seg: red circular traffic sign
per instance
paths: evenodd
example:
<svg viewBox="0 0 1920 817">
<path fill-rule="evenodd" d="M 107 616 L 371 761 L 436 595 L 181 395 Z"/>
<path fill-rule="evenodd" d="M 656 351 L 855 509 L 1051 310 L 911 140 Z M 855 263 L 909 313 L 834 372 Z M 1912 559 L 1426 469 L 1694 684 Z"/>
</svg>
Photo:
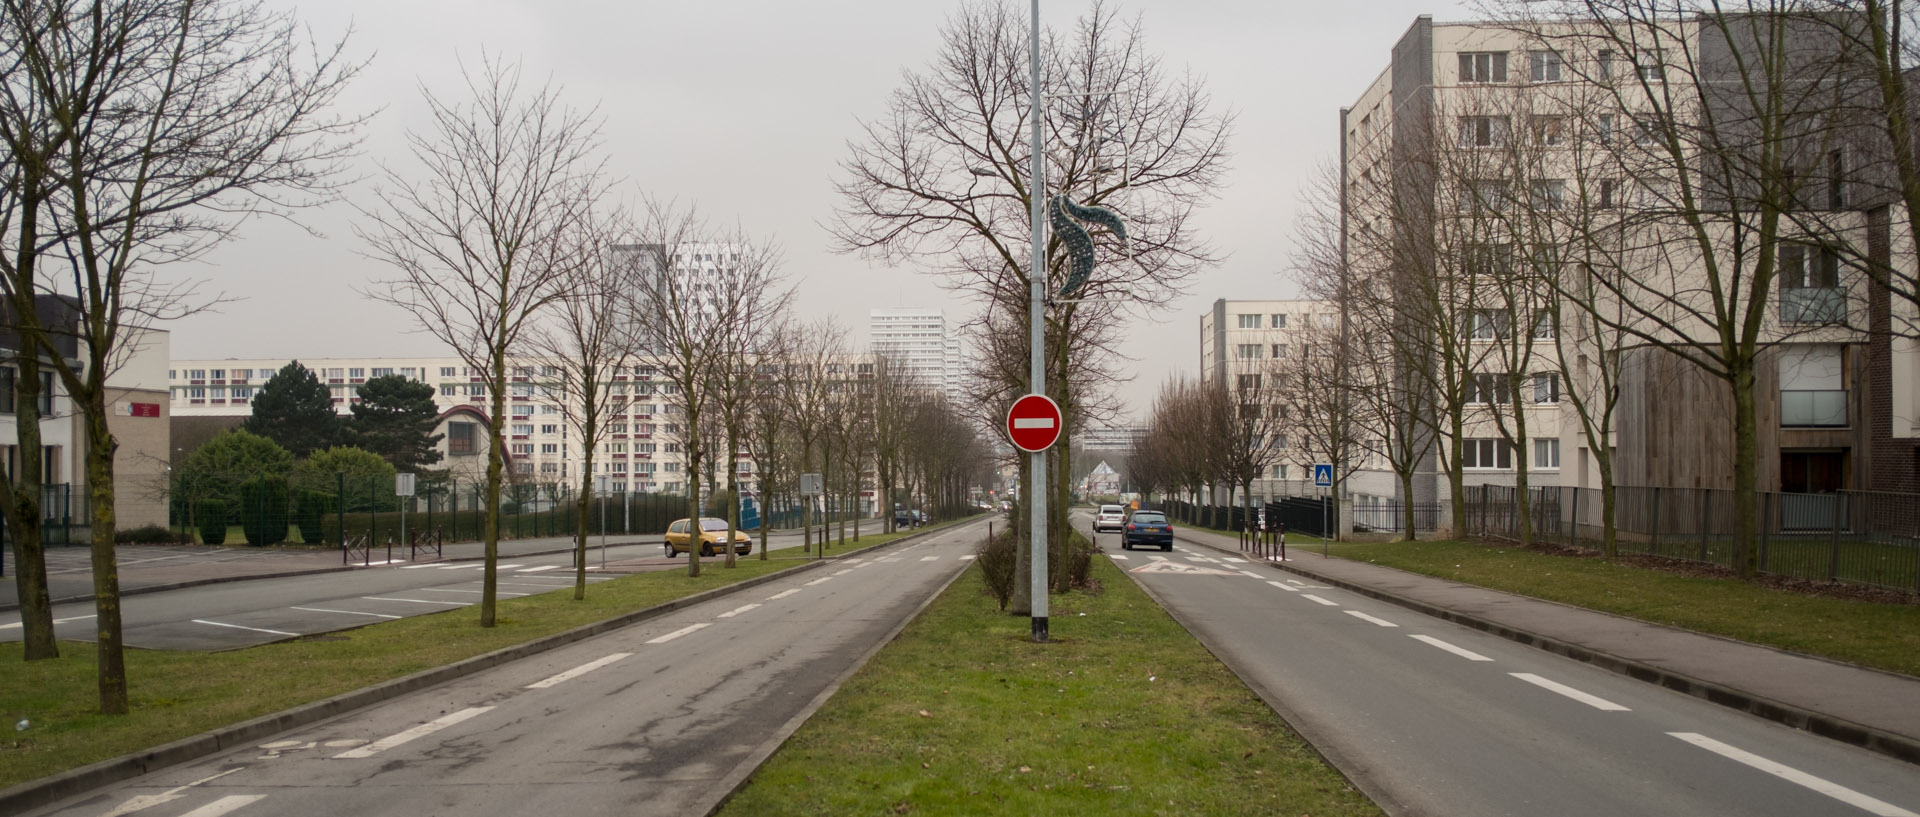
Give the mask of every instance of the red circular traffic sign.
<svg viewBox="0 0 1920 817">
<path fill-rule="evenodd" d="M 1011 440 L 1018 448 L 1030 452 L 1044 451 L 1058 440 L 1063 425 L 1061 412 L 1057 404 L 1045 395 L 1029 394 L 1017 399 L 1008 411 L 1006 428 Z"/>
</svg>

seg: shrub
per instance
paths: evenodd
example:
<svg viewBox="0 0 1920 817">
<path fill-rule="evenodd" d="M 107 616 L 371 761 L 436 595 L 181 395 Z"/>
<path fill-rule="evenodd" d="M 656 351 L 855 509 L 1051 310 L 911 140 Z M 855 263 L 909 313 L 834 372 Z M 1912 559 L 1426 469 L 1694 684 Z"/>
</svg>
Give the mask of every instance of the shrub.
<svg viewBox="0 0 1920 817">
<path fill-rule="evenodd" d="M 177 544 L 182 542 L 183 536 L 166 527 L 152 524 L 140 527 L 120 530 L 116 532 L 114 539 L 117 544 Z"/>
<path fill-rule="evenodd" d="M 308 544 L 319 544 L 326 541 L 323 525 L 326 515 L 333 511 L 334 495 L 319 490 L 297 490 L 294 517 L 294 524 L 298 527 L 302 541 Z"/>
<path fill-rule="evenodd" d="M 1014 530 L 1010 528 L 988 540 L 980 549 L 976 560 L 982 571 L 989 592 L 997 601 L 1001 610 L 1006 609 L 1012 597 L 1018 558 L 1018 551 Z"/>
<path fill-rule="evenodd" d="M 227 531 L 227 502 L 215 499 L 207 499 L 199 502 L 196 507 L 196 519 L 202 542 L 208 545 L 224 545 Z"/>
<path fill-rule="evenodd" d="M 288 482 L 283 476 L 265 476 L 240 484 L 241 507 L 241 522 L 246 540 L 250 545 L 261 546 L 277 544 L 285 540 L 288 527 Z"/>
<path fill-rule="evenodd" d="M 1054 592 L 1066 592 L 1074 588 L 1086 589 L 1090 587 L 1090 573 L 1093 556 L 1096 551 L 1095 546 L 1076 531 L 1071 535 L 1064 554 L 1058 554 L 1055 563 L 1049 567 L 1057 572 L 1053 573 Z M 1061 564 L 1064 561 L 1064 570 L 1060 570 Z"/>
</svg>

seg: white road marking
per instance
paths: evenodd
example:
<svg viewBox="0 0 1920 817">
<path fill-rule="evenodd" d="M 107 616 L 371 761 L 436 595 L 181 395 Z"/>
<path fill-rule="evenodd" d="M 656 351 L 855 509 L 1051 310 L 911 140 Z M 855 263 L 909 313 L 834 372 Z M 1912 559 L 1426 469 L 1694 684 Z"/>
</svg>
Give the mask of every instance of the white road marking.
<svg viewBox="0 0 1920 817">
<path fill-rule="evenodd" d="M 400 568 L 401 569 L 419 569 L 431 567 L 439 567 L 439 565 L 432 563 L 424 563 L 422 564 L 407 565 Z"/>
<path fill-rule="evenodd" d="M 183 785 L 156 795 L 142 795 L 133 797 L 100 817 L 119 817 L 185 797 L 181 792 L 227 775 L 241 771 L 246 767 L 236 767 Z"/>
<path fill-rule="evenodd" d="M 434 604 L 458 606 L 471 606 L 470 602 L 460 602 L 429 600 L 421 600 L 401 598 L 385 597 L 361 597 L 367 600 L 375 600 L 430 604 Z"/>
<path fill-rule="evenodd" d="M 1258 579 L 1264 578 L 1263 574 L 1245 570 L 1240 570 L 1239 573 L 1246 576 Z"/>
<path fill-rule="evenodd" d="M 181 817 L 221 817 L 260 800 L 266 799 L 266 795 L 230 795 L 220 798 L 206 805 L 183 814 Z"/>
<path fill-rule="evenodd" d="M 511 564 L 497 565 L 495 570 L 503 570 L 522 567 L 522 563 L 513 563 Z M 484 567 L 484 563 L 480 566 Z"/>
<path fill-rule="evenodd" d="M 50 623 L 57 624 L 95 618 L 94 614 L 56 619 Z M 0 630 L 23 627 L 23 622 L 15 622 L 10 624 L 0 625 Z"/>
<path fill-rule="evenodd" d="M 1416 634 L 1411 634 L 1410 637 L 1472 661 L 1490 662 L 1494 659 L 1460 647 L 1431 636 Z"/>
<path fill-rule="evenodd" d="M 576 667 L 526 686 L 527 689 L 541 689 L 548 688 L 608 665 L 630 656 L 632 653 L 615 653 Z"/>
<path fill-rule="evenodd" d="M 1232 563 L 1239 564 L 1246 563 L 1246 560 L 1238 558 L 1230 557 L 1226 559 L 1227 562 Z"/>
<path fill-rule="evenodd" d="M 1150 554 L 1149 553 L 1148 558 L 1152 560 L 1159 561 L 1167 560 L 1168 557 L 1162 555 Z"/>
<path fill-rule="evenodd" d="M 920 559 L 921 562 L 929 562 L 936 561 L 941 557 L 937 556 L 927 556 Z"/>
<path fill-rule="evenodd" d="M 459 564 L 440 567 L 443 570 L 458 570 L 469 569 L 484 568 L 484 563 L 480 564 Z"/>
<path fill-rule="evenodd" d="M 960 561 L 967 561 L 974 560 L 977 556 L 973 554 L 968 554 L 960 557 Z"/>
<path fill-rule="evenodd" d="M 1190 555 L 1185 557 L 1188 561 L 1197 562 L 1207 562 L 1212 560 L 1195 555 Z"/>
<path fill-rule="evenodd" d="M 801 591 L 797 588 L 780 592 L 767 598 L 768 601 L 781 599 L 795 594 Z"/>
<path fill-rule="evenodd" d="M 1382 627 L 1393 628 L 1397 628 L 1398 625 L 1389 621 L 1355 610 L 1345 610 L 1346 613 L 1360 619 L 1377 625 Z"/>
<path fill-rule="evenodd" d="M 548 565 L 530 568 L 518 571 L 519 573 L 526 574 L 536 573 L 559 569 L 563 566 L 557 565 Z"/>
<path fill-rule="evenodd" d="M 491 710 L 493 706 L 481 706 L 461 710 L 360 747 L 343 752 L 333 757 L 337 759 L 353 759 L 370 757 L 378 753 L 452 726 Z"/>
<path fill-rule="evenodd" d="M 751 610 L 762 605 L 758 603 L 752 603 L 736 608 L 725 613 L 719 614 L 716 618 L 729 618 Z"/>
<path fill-rule="evenodd" d="M 1299 590 L 1279 581 L 1268 581 L 1267 583 L 1270 585 L 1283 590 L 1291 592 L 1300 592 Z"/>
<path fill-rule="evenodd" d="M 829 581 L 834 577 L 831 576 L 827 576 L 807 582 L 805 586 L 812 586 L 820 584 L 824 582 Z"/>
<path fill-rule="evenodd" d="M 440 588 L 427 588 L 418 590 L 418 592 L 472 593 L 477 594 L 483 594 L 485 590 L 448 589 Z M 497 596 L 525 596 L 531 594 L 502 591 L 495 590 Z"/>
<path fill-rule="evenodd" d="M 1912 812 L 1826 780 L 1696 733 L 1668 732 L 1672 736 L 1748 766 L 1775 776 L 1882 817 L 1920 817 Z"/>
<path fill-rule="evenodd" d="M 1513 677 L 1540 687 L 1604 711 L 1631 711 L 1629 708 L 1530 673 L 1508 673 Z"/>
<path fill-rule="evenodd" d="M 367 612 L 293 606 L 288 609 L 316 612 L 346 614 L 385 618 L 386 619 L 396 619 L 403 618 L 400 616 Z"/>
<path fill-rule="evenodd" d="M 694 624 L 676 631 L 657 637 L 646 642 L 649 644 L 658 644 L 673 640 L 680 637 L 710 626 L 710 623 L 704 622 Z"/>
<path fill-rule="evenodd" d="M 1304 597 L 1322 605 L 1329 606 L 1338 606 L 1338 603 L 1312 594 L 1303 594 Z"/>
<path fill-rule="evenodd" d="M 846 568 L 848 569 L 843 569 L 832 574 L 834 576 L 839 576 L 851 572 L 855 568 Z"/>
<path fill-rule="evenodd" d="M 287 636 L 297 636 L 301 634 L 289 632 L 268 629 L 249 627 L 238 625 L 205 620 L 200 620 L 196 619 L 192 622 L 209 625 L 272 634 Z"/>
<path fill-rule="evenodd" d="M 1125 561 L 1130 559 L 1129 555 L 1119 554 L 1109 554 L 1110 558 L 1112 559 Z"/>
</svg>

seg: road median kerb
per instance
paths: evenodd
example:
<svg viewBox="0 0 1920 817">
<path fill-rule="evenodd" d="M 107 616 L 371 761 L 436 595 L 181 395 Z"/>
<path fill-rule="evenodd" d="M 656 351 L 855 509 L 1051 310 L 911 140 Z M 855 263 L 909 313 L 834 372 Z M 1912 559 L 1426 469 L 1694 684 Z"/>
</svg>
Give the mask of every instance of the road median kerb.
<svg viewBox="0 0 1920 817">
<path fill-rule="evenodd" d="M 117 782 L 233 748 L 298 727 L 309 725 L 517 660 L 793 575 L 832 564 L 842 556 L 830 556 L 558 633 L 260 717 L 0 790 L 0 813 L 18 813 Z M 914 533 L 861 552 L 877 552 L 951 529 L 944 527 Z M 823 698 L 806 711 L 815 710 Z"/>
<path fill-rule="evenodd" d="M 1766 698 L 1727 685 L 1667 670 L 1653 665 L 1565 641 L 1379 589 L 1337 578 L 1291 563 L 1256 562 L 1436 618 L 1468 626 L 1478 630 L 1579 661 L 1834 740 L 1865 748 L 1910 763 L 1920 763 L 1920 740 Z M 1184 536 L 1181 541 L 1225 553 L 1239 552 Z M 1685 631 L 1702 637 L 1729 640 L 1712 634 Z M 1776 649 L 1768 646 L 1736 642 L 1761 649 Z M 1601 615 L 1613 614 L 1581 608 L 1574 608 Z M 1792 652 L 1797 657 L 1828 660 Z M 1535 599 L 1552 605 L 1561 603 Z"/>
</svg>

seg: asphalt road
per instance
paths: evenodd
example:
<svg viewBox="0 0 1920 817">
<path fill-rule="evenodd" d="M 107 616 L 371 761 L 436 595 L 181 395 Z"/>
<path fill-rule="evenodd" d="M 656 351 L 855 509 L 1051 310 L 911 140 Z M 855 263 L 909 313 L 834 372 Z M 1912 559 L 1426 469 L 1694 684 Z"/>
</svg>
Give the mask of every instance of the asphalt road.
<svg viewBox="0 0 1920 817">
<path fill-rule="evenodd" d="M 1311 585 L 1286 573 L 1183 542 L 1171 553 L 1120 550 L 1116 535 L 1099 537 L 1114 559 L 1386 810 L 1395 815 L 1540 815 L 1614 817 L 1621 815 L 1779 815 L 1905 815 L 1920 811 L 1920 769 L 1507 640 L 1329 587 Z"/>
<path fill-rule="evenodd" d="M 693 815 L 706 813 L 817 706 L 816 702 L 965 565 L 977 542 L 973 526 L 962 526 L 901 546 L 859 556 L 696 606 L 221 755 L 171 768 L 31 813 L 35 817 L 211 817 L 265 815 L 296 817 L 557 814 Z"/>
</svg>

